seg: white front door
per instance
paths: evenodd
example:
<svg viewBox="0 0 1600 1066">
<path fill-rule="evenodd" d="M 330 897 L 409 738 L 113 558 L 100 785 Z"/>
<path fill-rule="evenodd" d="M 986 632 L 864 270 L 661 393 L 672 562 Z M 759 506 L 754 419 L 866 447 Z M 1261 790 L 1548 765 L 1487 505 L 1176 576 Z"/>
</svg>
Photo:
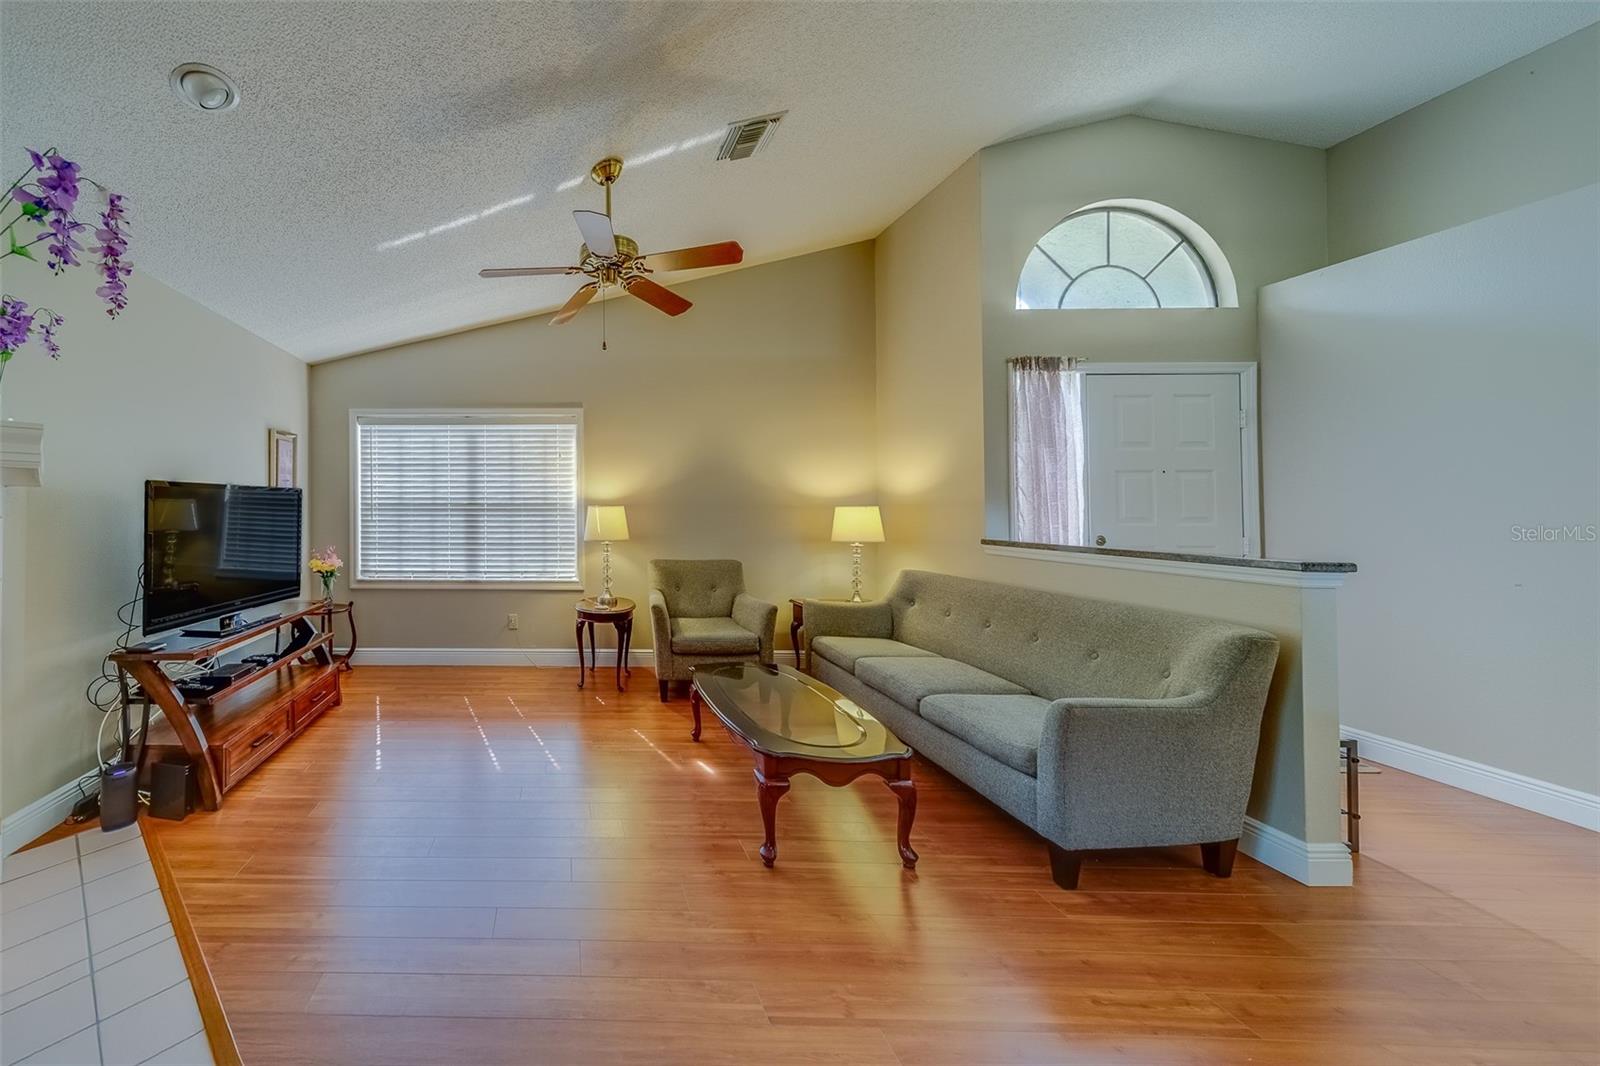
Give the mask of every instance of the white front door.
<svg viewBox="0 0 1600 1066">
<path fill-rule="evenodd" d="M 1085 377 L 1085 424 L 1088 540 L 1091 546 L 1240 557 L 1250 554 L 1245 525 L 1241 436 L 1244 420 L 1239 374 L 1235 373 L 1157 374 L 1088 373 Z"/>
</svg>

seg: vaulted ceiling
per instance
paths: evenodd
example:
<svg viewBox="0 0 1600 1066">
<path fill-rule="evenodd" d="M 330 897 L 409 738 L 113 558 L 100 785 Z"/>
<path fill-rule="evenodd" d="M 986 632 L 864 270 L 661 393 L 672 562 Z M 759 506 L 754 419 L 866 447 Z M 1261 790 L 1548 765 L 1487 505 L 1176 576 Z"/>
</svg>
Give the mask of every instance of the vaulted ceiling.
<svg viewBox="0 0 1600 1066">
<path fill-rule="evenodd" d="M 552 3 L 6 2 L 0 10 L 0 163 L 20 172 L 24 147 L 60 146 L 131 203 L 136 266 L 301 358 L 318 360 L 558 307 L 574 286 L 569 278 L 478 280 L 479 266 L 570 263 L 579 243 L 569 212 L 599 206 L 600 192 L 581 177 L 598 157 L 617 152 L 629 163 L 616 192 L 617 227 L 651 251 L 729 238 L 743 242 L 749 265 L 874 236 L 979 147 L 1032 132 L 1128 113 L 1326 147 L 1600 18 L 1595 3 Z M 185 106 L 167 86 L 170 71 L 195 60 L 228 72 L 242 90 L 237 109 L 210 114 Z M 767 151 L 739 163 L 714 162 L 725 123 L 785 108 L 790 112 Z"/>
</svg>

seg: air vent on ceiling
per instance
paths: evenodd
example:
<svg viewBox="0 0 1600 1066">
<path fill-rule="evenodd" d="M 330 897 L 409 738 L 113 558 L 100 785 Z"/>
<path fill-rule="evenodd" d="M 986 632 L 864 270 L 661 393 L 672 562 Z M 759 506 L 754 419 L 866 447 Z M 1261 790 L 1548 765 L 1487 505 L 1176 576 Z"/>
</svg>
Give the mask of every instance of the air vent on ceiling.
<svg viewBox="0 0 1600 1066">
<path fill-rule="evenodd" d="M 783 111 L 728 124 L 727 132 L 718 151 L 717 160 L 738 160 L 748 158 L 769 144 L 777 127 L 788 111 Z"/>
</svg>

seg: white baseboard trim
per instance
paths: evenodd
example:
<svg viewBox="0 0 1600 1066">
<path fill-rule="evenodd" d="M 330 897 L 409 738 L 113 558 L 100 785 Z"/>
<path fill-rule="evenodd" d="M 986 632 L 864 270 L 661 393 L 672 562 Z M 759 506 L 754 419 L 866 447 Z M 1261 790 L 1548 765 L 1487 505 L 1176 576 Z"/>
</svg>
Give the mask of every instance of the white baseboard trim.
<svg viewBox="0 0 1600 1066">
<path fill-rule="evenodd" d="M 1353 865 L 1348 847 L 1342 843 L 1309 843 L 1255 819 L 1246 816 L 1239 844 L 1239 851 L 1307 885 L 1319 887 L 1348 886 L 1353 883 Z"/>
<path fill-rule="evenodd" d="M 573 668 L 578 667 L 578 652 L 573 648 L 360 648 L 353 658 L 353 665 L 498 666 L 506 667 Z M 633 667 L 654 667 L 654 658 L 651 649 L 632 649 L 629 655 L 629 665 Z M 597 670 L 603 671 L 614 665 L 614 649 L 599 648 Z M 774 658 L 780 664 L 793 666 L 795 657 L 793 651 L 777 651 Z"/>
<path fill-rule="evenodd" d="M 0 855 L 10 855 L 65 820 L 85 793 L 94 794 L 99 784 L 92 780 L 85 784 L 83 793 L 78 788 L 76 778 L 7 817 L 0 824 Z"/>
<path fill-rule="evenodd" d="M 1595 795 L 1355 728 L 1341 727 L 1341 737 L 1357 740 L 1361 758 L 1474 793 L 1600 833 L 1600 796 Z"/>
</svg>

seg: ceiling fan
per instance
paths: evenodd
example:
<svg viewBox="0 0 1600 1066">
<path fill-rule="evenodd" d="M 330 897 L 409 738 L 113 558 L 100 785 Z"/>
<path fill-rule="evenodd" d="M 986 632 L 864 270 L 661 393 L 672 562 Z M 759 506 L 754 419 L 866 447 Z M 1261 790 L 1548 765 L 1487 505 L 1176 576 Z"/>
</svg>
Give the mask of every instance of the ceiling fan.
<svg viewBox="0 0 1600 1066">
<path fill-rule="evenodd" d="M 605 213 L 579 209 L 572 214 L 583 239 L 576 266 L 489 268 L 478 271 L 485 278 L 581 274 L 593 279 L 580 287 L 551 319 L 552 326 L 567 323 L 605 286 L 617 286 L 672 317 L 690 309 L 691 302 L 651 279 L 653 273 L 736 264 L 742 261 L 743 249 L 735 240 L 641 255 L 634 239 L 614 231 L 611 216 L 611 188 L 622 172 L 623 163 L 619 158 L 609 157 L 594 164 L 589 177 L 605 189 Z"/>
</svg>

